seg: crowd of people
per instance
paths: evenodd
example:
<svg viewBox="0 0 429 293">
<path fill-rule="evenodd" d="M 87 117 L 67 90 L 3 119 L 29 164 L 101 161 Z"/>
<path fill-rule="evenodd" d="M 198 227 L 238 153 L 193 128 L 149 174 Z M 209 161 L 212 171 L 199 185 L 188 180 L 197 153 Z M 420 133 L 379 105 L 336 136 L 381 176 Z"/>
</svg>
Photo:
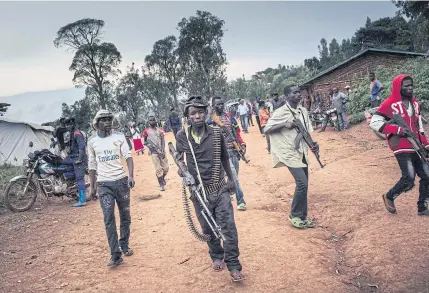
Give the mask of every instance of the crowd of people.
<svg viewBox="0 0 429 293">
<path fill-rule="evenodd" d="M 223 242 L 214 236 L 210 226 L 200 212 L 202 208 L 193 198 L 194 205 L 203 233 L 211 236 L 208 245 L 213 271 L 222 271 L 226 266 L 233 281 L 241 281 L 245 279 L 239 259 L 238 236 L 234 216 L 231 194 L 236 193 L 237 209 L 244 212 L 247 208 L 239 178 L 240 162 L 247 148 L 242 133 L 249 133 L 249 123 L 253 125 L 252 116 L 255 116 L 260 133 L 265 137 L 273 168 L 287 168 L 295 180 L 296 186 L 288 218 L 292 226 L 299 229 L 314 228 L 318 223 L 308 215 L 309 151 L 318 154 L 320 148 L 316 141 L 310 144 L 303 137 L 301 132 L 312 133 L 313 128 L 308 110 L 303 106 L 300 88 L 296 85 L 285 86 L 282 97 L 273 92 L 265 101 L 258 97 L 252 102 L 240 100 L 238 106 L 226 110 L 224 98 L 218 96 L 212 97 L 210 105 L 212 113 L 208 114 L 209 103 L 199 96 L 191 96 L 186 101 L 183 114 L 187 123 L 182 123 L 178 114 L 172 108 L 170 122 L 176 142 L 176 148 L 181 160 L 185 162 L 191 175 L 207 196 L 207 205 L 221 229 L 225 238 Z M 143 131 L 133 123 L 122 133 L 112 128 L 113 114 L 106 110 L 99 110 L 91 124 L 97 133 L 86 142 L 82 133 L 75 127 L 73 119 L 64 119 L 65 127 L 71 131 L 69 160 L 74 164 L 79 188 L 79 201 L 73 206 L 85 206 L 85 187 L 81 183 L 83 166 L 88 165 L 91 189 L 90 196 L 95 198 L 97 193 L 100 200 L 111 257 L 108 266 L 116 266 L 122 262 L 122 255 L 131 256 L 133 252 L 129 245 L 130 229 L 130 189 L 134 187 L 134 166 L 131 152 L 133 139 L 134 152 L 139 156 L 147 146 L 153 163 L 160 190 L 164 191 L 169 167 L 165 149 L 165 132 L 159 127 L 155 115 L 149 115 L 147 125 Z M 420 103 L 413 96 L 413 81 L 410 76 L 402 75 L 395 77 L 391 94 L 381 105 L 379 95 L 384 88 L 371 73 L 370 97 L 371 105 L 379 107 L 371 122 L 370 127 L 386 135 L 400 167 L 402 175 L 398 183 L 381 197 L 388 212 L 396 213 L 395 200 L 400 194 L 413 188 L 416 174 L 421 178 L 417 206 L 417 215 L 429 215 L 428 206 L 429 184 L 428 142 L 423 132 Z M 346 106 L 349 96 L 334 88 L 328 93 L 338 113 L 341 129 L 347 129 Z M 120 236 L 118 240 L 114 210 L 115 202 L 118 206 L 120 219 Z M 425 148 L 424 153 L 417 152 L 410 138 L 416 137 Z M 391 122 L 394 115 L 400 115 L 407 126 L 400 126 Z M 314 100 L 320 107 L 323 102 L 319 95 Z M 121 157 L 126 160 L 127 172 L 121 162 Z"/>
</svg>

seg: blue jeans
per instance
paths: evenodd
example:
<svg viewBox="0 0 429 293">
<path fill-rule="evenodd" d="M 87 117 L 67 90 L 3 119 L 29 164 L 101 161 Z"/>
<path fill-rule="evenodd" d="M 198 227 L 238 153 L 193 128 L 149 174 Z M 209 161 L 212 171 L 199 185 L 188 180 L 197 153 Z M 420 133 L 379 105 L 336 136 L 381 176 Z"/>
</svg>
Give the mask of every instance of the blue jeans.
<svg viewBox="0 0 429 293">
<path fill-rule="evenodd" d="M 238 180 L 239 164 L 239 154 L 234 150 L 228 150 L 228 154 L 230 159 L 230 164 L 234 179 L 235 188 L 236 190 L 236 194 L 237 204 L 245 203 L 244 199 L 244 195 Z"/>
<path fill-rule="evenodd" d="M 62 164 L 69 165 L 73 165 L 74 170 L 75 180 L 77 184 L 78 190 L 86 190 L 85 177 L 85 172 L 87 167 L 88 161 L 86 154 L 83 161 L 80 165 L 75 163 L 77 161 L 77 157 L 73 156 L 70 156 L 63 160 L 62 159 Z"/>
<path fill-rule="evenodd" d="M 244 115 L 240 115 L 240 119 L 242 128 L 244 132 L 248 132 L 248 115 L 246 114 Z"/>
</svg>

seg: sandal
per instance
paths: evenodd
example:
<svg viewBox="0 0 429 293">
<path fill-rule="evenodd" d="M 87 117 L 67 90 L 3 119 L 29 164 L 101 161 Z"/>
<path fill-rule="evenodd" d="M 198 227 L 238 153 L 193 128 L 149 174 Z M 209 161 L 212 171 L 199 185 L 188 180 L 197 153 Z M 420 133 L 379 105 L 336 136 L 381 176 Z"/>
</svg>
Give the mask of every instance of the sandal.
<svg viewBox="0 0 429 293">
<path fill-rule="evenodd" d="M 246 279 L 246 276 L 245 275 L 240 272 L 242 271 L 235 270 L 233 271 L 231 271 L 230 274 L 233 282 L 240 282 Z"/>
<path fill-rule="evenodd" d="M 305 223 L 305 227 L 308 228 L 314 228 L 316 227 L 318 223 L 317 223 L 316 219 L 307 219 L 302 221 Z"/>
<path fill-rule="evenodd" d="M 291 221 L 292 226 L 299 229 L 303 229 L 306 228 L 306 222 L 301 219 L 302 218 L 297 217 L 293 217 L 293 219 L 290 215 L 289 218 L 290 223 Z"/>
<path fill-rule="evenodd" d="M 122 253 L 126 256 L 132 256 L 133 254 L 133 250 L 129 248 L 125 250 L 122 250 Z"/>
<path fill-rule="evenodd" d="M 397 213 L 396 208 L 394 204 L 394 201 L 388 198 L 387 195 L 383 194 L 382 196 L 383 202 L 387 211 L 392 214 L 396 214 Z"/>
<path fill-rule="evenodd" d="M 223 261 L 224 260 L 214 260 L 212 264 L 212 268 L 214 272 L 219 272 L 224 270 L 225 265 Z"/>
</svg>

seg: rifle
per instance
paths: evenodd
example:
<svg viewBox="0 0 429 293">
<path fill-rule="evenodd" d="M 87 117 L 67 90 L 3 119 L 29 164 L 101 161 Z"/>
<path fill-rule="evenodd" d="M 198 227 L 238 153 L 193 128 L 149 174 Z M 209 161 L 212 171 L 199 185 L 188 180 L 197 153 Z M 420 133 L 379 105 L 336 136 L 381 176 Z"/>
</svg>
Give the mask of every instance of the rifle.
<svg viewBox="0 0 429 293">
<path fill-rule="evenodd" d="M 227 127 L 225 125 L 221 120 L 216 114 L 217 113 L 212 113 L 211 118 L 223 131 L 226 135 L 228 142 L 230 142 L 238 152 L 241 158 L 247 163 L 251 162 L 245 157 L 245 153 L 238 141 L 232 133 L 230 129 Z"/>
<path fill-rule="evenodd" d="M 297 132 L 298 132 L 298 135 L 295 141 L 295 148 L 298 150 L 301 139 L 304 139 L 305 143 L 312 149 L 316 144 L 313 140 L 310 134 L 304 126 L 301 121 L 301 120 L 294 117 L 293 122 L 295 123 Z M 325 165 L 323 165 L 320 159 L 320 155 L 318 151 L 317 152 L 312 150 L 321 168 L 324 168 Z"/>
<path fill-rule="evenodd" d="M 397 125 L 405 130 L 406 138 L 411 144 L 413 148 L 416 152 L 420 159 L 421 160 L 425 163 L 429 165 L 429 163 L 426 158 L 427 154 L 426 148 L 424 147 L 419 138 L 416 137 L 415 133 L 410 129 L 408 125 L 404 120 L 401 115 L 398 114 L 394 114 L 389 122 L 392 124 L 396 124 Z M 400 137 L 398 135 L 394 135 L 391 139 L 392 146 L 396 147 L 398 146 Z"/>
<path fill-rule="evenodd" d="M 191 192 L 191 198 L 195 198 L 198 202 L 198 204 L 202 207 L 201 211 L 201 215 L 202 215 L 212 231 L 217 240 L 220 238 L 225 241 L 225 238 L 222 232 L 220 226 L 216 222 L 213 217 L 204 200 L 199 190 L 199 185 L 197 185 L 194 178 L 190 173 L 186 165 L 180 159 L 180 155 L 175 149 L 172 143 L 170 141 L 168 144 L 169 151 L 174 161 L 183 175 L 183 185 L 188 187 Z M 207 238 L 209 235 L 202 235 Z M 185 205 L 185 213 L 187 213 L 186 209 Z M 191 232 L 194 233 L 194 232 L 191 228 Z"/>
<path fill-rule="evenodd" d="M 155 152 L 160 155 L 164 153 L 151 141 L 151 140 L 147 138 L 145 143 L 151 151 L 152 153 Z"/>
</svg>

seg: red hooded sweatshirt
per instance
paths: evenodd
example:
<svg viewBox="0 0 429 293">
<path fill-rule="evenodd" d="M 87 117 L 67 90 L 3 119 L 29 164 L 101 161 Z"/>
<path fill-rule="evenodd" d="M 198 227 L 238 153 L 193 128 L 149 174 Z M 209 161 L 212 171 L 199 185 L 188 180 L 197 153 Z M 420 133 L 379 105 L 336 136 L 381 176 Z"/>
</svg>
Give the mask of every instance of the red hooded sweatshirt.
<svg viewBox="0 0 429 293">
<path fill-rule="evenodd" d="M 402 82 L 408 75 L 404 74 L 400 74 L 393 79 L 391 95 L 382 103 L 376 113 L 376 115 L 381 115 L 387 122 L 392 118 L 393 114 L 400 114 L 411 130 L 426 148 L 428 145 L 428 141 L 424 134 L 420 132 L 420 122 L 419 117 L 421 113 L 421 107 L 416 98 L 412 97 L 412 103 L 414 107 L 414 115 L 409 116 L 406 108 L 403 106 L 401 92 Z M 401 130 L 398 125 L 384 123 L 379 131 L 387 135 L 389 147 L 395 154 L 404 153 L 410 153 L 414 152 L 411 143 L 405 138 L 400 138 L 397 147 L 392 146 L 391 139 L 392 136 L 398 134 Z"/>
</svg>

